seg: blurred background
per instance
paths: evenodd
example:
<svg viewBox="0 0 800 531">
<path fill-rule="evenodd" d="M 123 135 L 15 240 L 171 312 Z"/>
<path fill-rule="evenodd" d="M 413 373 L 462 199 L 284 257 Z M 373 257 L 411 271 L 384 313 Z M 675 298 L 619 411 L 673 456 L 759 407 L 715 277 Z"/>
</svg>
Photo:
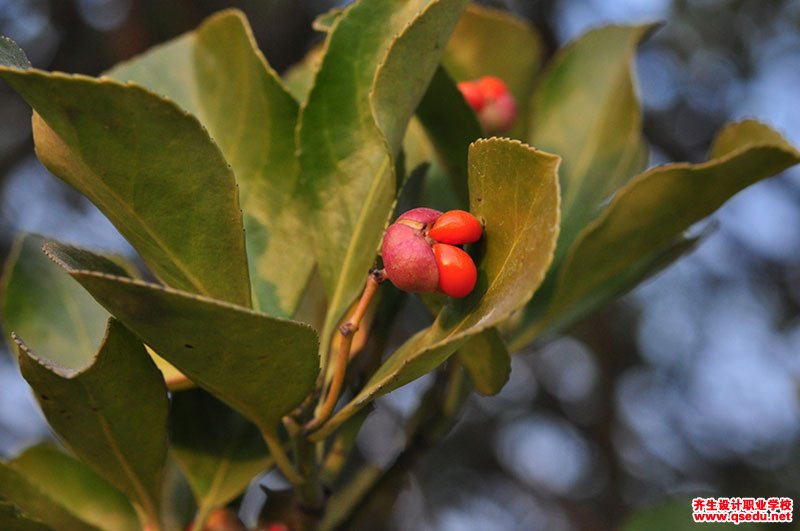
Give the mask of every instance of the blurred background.
<svg viewBox="0 0 800 531">
<path fill-rule="evenodd" d="M 462 419 L 443 444 L 420 460 L 395 505 L 388 529 L 441 530 L 602 530 L 619 528 L 639 509 L 693 496 L 788 496 L 800 503 L 800 401 L 800 172 L 793 171 L 759 184 L 736 196 L 714 216 L 717 228 L 698 250 L 564 336 L 514 357 L 511 381 L 498 397 L 472 399 Z M 665 25 L 642 46 L 636 62 L 652 165 L 675 160 L 702 161 L 714 134 L 724 122 L 751 116 L 770 124 L 800 146 L 800 1 L 787 0 L 508 0 L 487 3 L 510 10 L 536 25 L 550 53 L 592 26 L 609 22 L 665 21 Z M 115 63 L 196 26 L 208 14 L 231 5 L 245 10 L 269 63 L 282 72 L 318 40 L 309 23 L 337 2 L 317 0 L 171 0 L 0 0 L 0 34 L 10 36 L 25 50 L 35 67 L 96 75 Z M 29 107 L 4 84 L 0 83 L 0 262 L 19 231 L 35 231 L 81 245 L 127 253 L 133 252 L 94 206 L 45 171 L 32 153 Z M 7 352 L 0 353 L 0 457 L 12 457 L 29 444 L 50 436 L 25 383 Z M 385 465 L 403 443 L 398 421 L 430 381 L 423 380 L 381 400 L 358 438 L 363 457 Z M 680 502 L 676 510 L 687 519 L 689 504 Z"/>
</svg>

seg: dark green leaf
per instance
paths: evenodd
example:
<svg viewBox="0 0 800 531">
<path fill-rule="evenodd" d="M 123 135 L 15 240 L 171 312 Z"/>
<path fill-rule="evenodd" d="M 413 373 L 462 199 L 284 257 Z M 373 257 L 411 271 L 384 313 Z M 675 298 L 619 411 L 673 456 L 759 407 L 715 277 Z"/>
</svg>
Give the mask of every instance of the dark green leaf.
<svg viewBox="0 0 800 531">
<path fill-rule="evenodd" d="M 559 224 L 559 200 L 557 170 L 560 158 L 503 138 L 477 141 L 471 146 L 469 172 L 471 212 L 485 223 L 482 255 L 478 263 L 478 282 L 473 293 L 464 299 L 452 300 L 441 311 L 432 326 L 416 334 L 389 357 L 354 399 L 338 413 L 316 437 L 324 436 L 370 401 L 407 383 L 436 368 L 473 336 L 502 322 L 528 302 L 540 284 L 552 260 Z"/>
<path fill-rule="evenodd" d="M 467 175 L 467 162 L 469 144 L 482 136 L 482 131 L 473 111 L 467 104 L 453 81 L 443 68 L 438 68 L 417 110 L 417 115 L 434 147 L 442 166 L 449 178 L 451 187 L 463 204 L 462 209 L 468 202 Z"/>
<path fill-rule="evenodd" d="M 79 458 L 135 502 L 149 522 L 157 521 L 162 469 L 167 449 L 166 424 L 168 404 L 166 388 L 162 376 L 137 338 L 118 322 L 111 318 L 103 343 L 92 365 L 79 371 L 62 367 L 33 353 L 19 338 L 15 338 L 19 347 L 21 372 L 30 385 L 51 427 Z"/>
<path fill-rule="evenodd" d="M 512 16 L 503 10 L 472 4 L 468 8 L 459 22 L 446 48 L 443 60 L 449 72 L 458 81 L 476 79 L 483 76 L 496 76 L 505 81 L 518 104 L 518 120 L 510 135 L 515 138 L 525 138 L 529 104 L 535 81 L 541 66 L 543 55 L 543 48 L 540 37 L 534 28 L 524 20 Z"/>
<path fill-rule="evenodd" d="M 199 519 L 203 519 L 213 510 L 225 504 L 243 492 L 253 477 L 269 467 L 270 458 L 260 432 L 254 425 L 204 391 L 197 389 L 178 393 L 173 396 L 171 416 L 171 431 L 172 453 L 190 483 L 197 502 Z"/>
<path fill-rule="evenodd" d="M 314 264 L 310 240 L 304 236 L 307 228 L 296 197 L 297 168 L 294 134 L 299 107 L 258 49 L 244 15 L 235 9 L 213 15 L 197 29 L 111 70 L 107 75 L 124 82 L 133 81 L 170 98 L 198 118 L 208 131 L 233 169 L 240 191 L 255 309 L 271 315 L 290 317 L 295 310 Z"/>
<path fill-rule="evenodd" d="M 481 394 L 487 396 L 497 394 L 504 386 L 508 380 L 511 372 L 510 355 L 502 339 L 496 329 L 489 329 L 473 337 L 458 349 L 456 354 L 457 358 L 464 366 L 475 389 Z"/>
<path fill-rule="evenodd" d="M 562 194 L 562 223 L 555 261 L 557 267 L 577 235 L 597 214 L 602 203 L 620 186 L 644 169 L 647 159 L 646 147 L 641 135 L 641 115 L 632 78 L 631 68 L 637 45 L 653 26 L 610 26 L 588 32 L 559 53 L 550 65 L 538 90 L 533 107 L 533 119 L 529 141 L 533 146 L 561 155 L 563 159 L 560 175 Z"/>
<path fill-rule="evenodd" d="M 55 503 L 84 521 L 101 529 L 125 531 L 137 531 L 142 529 L 134 509 L 127 498 L 89 468 L 54 446 L 44 444 L 29 448 L 18 457 L 9 463 L 10 467 L 39 489 Z"/>
<path fill-rule="evenodd" d="M 32 518 L 27 515 L 21 510 L 19 506 L 0 497 L 0 529 L 7 531 L 50 531 L 52 528 L 44 524 L 41 520 Z"/>
<path fill-rule="evenodd" d="M 395 161 L 406 127 L 438 64 L 440 53 L 465 4 L 465 0 L 411 0 L 406 2 L 385 2 L 357 1 L 345 10 L 328 36 L 325 54 L 307 102 L 301 111 L 298 133 L 302 182 L 309 195 L 309 226 L 313 228 L 319 271 L 329 299 L 329 310 L 322 336 L 321 352 L 326 352 L 334 329 L 363 286 L 375 255 L 397 191 Z"/>
<path fill-rule="evenodd" d="M 37 520 L 59 531 L 89 531 L 98 529 L 79 519 L 46 495 L 42 491 L 4 463 L 0 462 L 0 501 L 6 501 L 11 502 L 28 518 Z M 6 511 L 10 512 L 10 508 L 6 505 Z"/>
<path fill-rule="evenodd" d="M 110 265 L 99 256 L 70 246 L 48 243 L 45 248 L 49 255 L 75 278 L 107 309 L 143 340 L 198 385 L 205 388 L 255 422 L 263 432 L 275 433 L 281 417 L 291 411 L 312 389 L 318 370 L 316 334 L 312 328 L 299 323 L 270 317 L 245 308 L 109 273 Z"/>
<path fill-rule="evenodd" d="M 219 150 L 197 120 L 172 103 L 136 85 L 124 85 L 111 80 L 44 72 L 35 68 L 21 69 L 13 63 L 0 64 L 0 75 L 27 100 L 35 110 L 33 125 L 37 154 L 48 169 L 85 195 L 103 212 L 138 251 L 153 271 L 168 285 L 243 305 L 250 305 L 250 294 L 242 219 L 234 176 Z"/>
</svg>

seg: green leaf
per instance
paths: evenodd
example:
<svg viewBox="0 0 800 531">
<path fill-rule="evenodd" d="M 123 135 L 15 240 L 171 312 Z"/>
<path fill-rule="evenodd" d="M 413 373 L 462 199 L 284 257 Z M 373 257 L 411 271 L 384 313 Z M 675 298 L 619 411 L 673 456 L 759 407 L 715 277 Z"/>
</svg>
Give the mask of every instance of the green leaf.
<svg viewBox="0 0 800 531">
<path fill-rule="evenodd" d="M 203 520 L 215 509 L 224 505 L 243 492 L 254 476 L 269 468 L 271 461 L 262 437 L 256 426 L 202 390 L 197 389 L 173 394 L 171 413 L 171 432 L 172 454 L 186 476 L 193 490 L 198 507 L 198 520 Z"/>
<path fill-rule="evenodd" d="M 40 521 L 45 528 L 50 527 L 59 531 L 88 531 L 98 529 L 82 521 L 47 496 L 42 491 L 11 468 L 6 463 L 0 462 L 0 502 L 11 502 L 10 506 L 6 503 L 0 504 L 3 510 L 0 514 L 0 524 L 5 516 L 11 519 L 13 514 L 17 516 L 16 520 L 27 519 L 34 519 Z M 25 529 L 27 523 L 20 525 L 20 529 Z"/>
<path fill-rule="evenodd" d="M 7 531 L 50 531 L 52 528 L 46 525 L 39 520 L 31 518 L 27 515 L 15 504 L 0 498 L 0 529 Z"/>
<path fill-rule="evenodd" d="M 86 291 L 43 254 L 41 250 L 44 240 L 41 236 L 30 234 L 18 238 L 11 250 L 4 274 L 3 305 L 3 321 L 10 338 L 10 332 L 34 340 L 36 349 L 47 354 L 49 359 L 60 366 L 77 370 L 90 364 L 97 351 L 103 336 L 109 315 Z"/>
<path fill-rule="evenodd" d="M 709 161 L 699 164 L 677 163 L 654 168 L 638 176 L 619 191 L 601 215 L 580 233 L 557 277 L 556 291 L 543 322 L 527 323 L 534 328 L 519 340 L 513 342 L 516 347 L 533 338 L 540 329 L 555 321 L 611 288 L 625 276 L 634 274 L 650 261 L 659 267 L 682 254 L 680 247 L 672 254 L 668 250 L 686 229 L 712 213 L 737 192 L 760 180 L 780 172 L 800 162 L 800 153 L 773 130 L 754 120 L 727 126 L 719 136 Z M 667 260 L 658 258 L 667 251 Z"/>
<path fill-rule="evenodd" d="M 465 0 L 412 0 L 385 2 L 357 1 L 347 8 L 329 33 L 324 57 L 307 101 L 301 112 L 298 133 L 302 186 L 308 193 L 310 218 L 307 226 L 312 227 L 319 272 L 329 300 L 329 310 L 321 338 L 321 352 L 327 352 L 332 333 L 346 310 L 362 288 L 374 259 L 397 192 L 395 162 L 406 127 L 438 64 L 440 53 L 465 4 Z"/>
<path fill-rule="evenodd" d="M 338 413 L 314 438 L 323 437 L 373 399 L 389 392 L 433 370 L 475 335 L 499 324 L 528 302 L 542 281 L 553 257 L 559 222 L 559 199 L 557 175 L 559 157 L 536 150 L 516 141 L 501 139 L 476 141 L 470 148 L 469 173 L 471 212 L 485 223 L 481 257 L 478 261 L 478 281 L 474 292 L 464 299 L 451 299 L 430 327 L 416 334 L 390 356 L 353 400 Z"/>
<path fill-rule="evenodd" d="M 149 523 L 157 521 L 162 469 L 167 451 L 166 425 L 168 404 L 166 387 L 160 373 L 137 338 L 116 320 L 110 319 L 103 343 L 93 363 L 82 370 L 67 369 L 35 354 L 17 337 L 21 372 L 31 387 L 51 427 L 79 458 L 135 502 Z"/>
<path fill-rule="evenodd" d="M 507 382 L 511 373 L 510 355 L 502 339 L 496 329 L 489 329 L 473 337 L 458 349 L 456 354 L 457 358 L 464 366 L 475 389 L 482 395 L 489 396 L 499 393 Z"/>
<path fill-rule="evenodd" d="M 125 85 L 111 80 L 44 72 L 35 68 L 21 69 L 12 62 L 0 64 L 0 76 L 21 94 L 35 110 L 33 128 L 37 154 L 48 169 L 89 198 L 102 211 L 137 250 L 154 273 L 170 286 L 248 306 L 250 295 L 242 220 L 234 176 L 219 150 L 197 120 L 172 103 L 136 85 Z"/>
<path fill-rule="evenodd" d="M 125 531 L 136 531 L 141 529 L 135 510 L 125 496 L 86 466 L 52 445 L 42 444 L 27 449 L 18 457 L 9 463 L 10 467 L 39 489 L 55 503 L 84 521 L 96 527 L 103 529 Z"/>
<path fill-rule="evenodd" d="M 3 304 L 2 314 L 8 333 L 15 332 L 18 336 L 33 339 L 35 350 L 47 353 L 49 360 L 63 367 L 78 370 L 91 363 L 99 347 L 105 331 L 109 315 L 85 290 L 42 253 L 43 237 L 33 234 L 26 234 L 17 239 L 12 248 L 6 266 L 3 278 Z M 153 358 L 171 389 L 187 385 L 187 380 L 181 373 L 148 348 L 148 352 Z M 133 274 L 134 266 L 118 256 L 105 256 L 120 267 L 118 274 Z M 9 336 L 10 346 L 15 348 Z"/>
<path fill-rule="evenodd" d="M 166 96 L 197 117 L 206 128 L 233 169 L 240 192 L 255 309 L 271 315 L 290 317 L 295 310 L 313 267 L 311 243 L 304 235 L 307 229 L 297 196 L 298 165 L 295 156 L 294 132 L 300 107 L 258 49 L 244 14 L 235 10 L 227 10 L 210 17 L 195 30 L 114 68 L 105 75 L 124 82 L 133 81 Z"/>
<path fill-rule="evenodd" d="M 522 118 L 528 116 L 529 101 L 543 60 L 543 46 L 537 31 L 526 21 L 512 16 L 503 10 L 471 4 L 460 20 L 446 48 L 443 61 L 449 72 L 458 81 L 476 79 L 483 76 L 497 76 L 505 81 L 518 104 L 518 121 L 510 135 L 515 138 L 525 138 L 528 123 Z"/>
<path fill-rule="evenodd" d="M 263 432 L 275 433 L 280 419 L 298 405 L 312 389 L 318 371 L 317 340 L 314 330 L 303 324 L 271 317 L 238 306 L 114 274 L 111 265 L 100 256 L 69 246 L 49 242 L 45 247 L 47 253 L 94 296 L 96 300 L 163 357 L 179 369 L 198 385 L 208 390 L 255 422 Z"/>
<path fill-rule="evenodd" d="M 560 172 L 562 195 L 562 225 L 555 261 L 557 267 L 577 235 L 597 214 L 601 205 L 619 186 L 644 169 L 647 159 L 646 147 L 641 135 L 641 115 L 632 78 L 632 63 L 637 46 L 653 26 L 610 26 L 590 31 L 558 53 L 545 74 L 533 104 L 530 144 L 563 156 L 563 162 Z"/>
<path fill-rule="evenodd" d="M 417 115 L 435 150 L 442 167 L 449 178 L 451 187 L 465 206 L 468 202 L 467 175 L 468 150 L 470 143 L 482 136 L 482 131 L 474 113 L 467 104 L 454 82 L 441 66 L 436 72 L 417 110 Z"/>
<path fill-rule="evenodd" d="M 312 87 L 325 50 L 323 45 L 319 44 L 307 52 L 303 59 L 289 68 L 284 74 L 284 82 L 287 89 L 298 102 L 305 102 Z"/>
</svg>

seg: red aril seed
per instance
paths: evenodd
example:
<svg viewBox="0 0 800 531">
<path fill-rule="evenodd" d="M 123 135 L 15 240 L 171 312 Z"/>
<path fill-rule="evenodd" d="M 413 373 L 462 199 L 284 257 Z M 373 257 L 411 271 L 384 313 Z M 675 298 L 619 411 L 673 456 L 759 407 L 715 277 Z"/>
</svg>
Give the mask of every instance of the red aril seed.
<svg viewBox="0 0 800 531">
<path fill-rule="evenodd" d="M 488 100 L 492 100 L 510 92 L 505 82 L 499 78 L 494 76 L 484 76 L 477 81 L 478 86 L 480 89 L 484 98 Z"/>
<path fill-rule="evenodd" d="M 472 81 L 466 81 L 458 83 L 458 87 L 469 106 L 476 112 L 480 112 L 485 103 L 485 99 L 483 91 L 477 82 Z"/>
<path fill-rule="evenodd" d="M 474 263 L 468 254 L 460 248 L 447 244 L 438 243 L 433 245 L 433 251 L 439 271 L 439 289 L 448 296 L 456 298 L 463 298 L 471 293 L 477 281 L 477 271 Z"/>
<path fill-rule="evenodd" d="M 437 219 L 428 233 L 429 237 L 437 242 L 456 245 L 462 245 L 476 242 L 481 238 L 482 232 L 482 227 L 480 222 L 471 214 L 463 210 L 452 210 L 443 214 Z"/>
</svg>

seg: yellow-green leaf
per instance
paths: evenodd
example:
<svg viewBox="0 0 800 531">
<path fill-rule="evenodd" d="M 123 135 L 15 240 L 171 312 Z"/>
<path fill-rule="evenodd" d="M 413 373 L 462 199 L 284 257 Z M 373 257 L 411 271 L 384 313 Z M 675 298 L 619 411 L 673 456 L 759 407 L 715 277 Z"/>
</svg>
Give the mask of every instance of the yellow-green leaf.
<svg viewBox="0 0 800 531">
<path fill-rule="evenodd" d="M 326 353 L 333 332 L 346 310 L 362 288 L 372 265 L 397 192 L 396 159 L 406 127 L 438 64 L 440 53 L 466 2 L 462 0 L 362 1 L 353 2 L 337 19 L 328 35 L 322 62 L 307 100 L 301 111 L 298 135 L 302 186 L 309 195 L 309 226 L 313 233 L 319 272 L 328 296 L 329 310 L 321 337 L 321 351 Z"/>
<path fill-rule="evenodd" d="M 117 321 L 110 318 L 104 342 L 92 364 L 80 370 L 64 368 L 35 353 L 17 337 L 21 373 L 33 389 L 38 402 L 52 428 L 79 458 L 109 482 L 126 494 L 138 507 L 148 523 L 158 521 L 162 471 L 167 449 L 167 391 L 162 377 L 139 340 Z"/>
<path fill-rule="evenodd" d="M 512 346 L 520 347 L 534 339 L 541 331 L 573 322 L 572 313 L 585 314 L 587 304 L 590 309 L 597 306 L 597 299 L 608 299 L 602 294 L 617 285 L 616 293 L 630 288 L 632 283 L 624 278 L 641 278 L 649 269 L 663 267 L 665 259 L 674 259 L 681 255 L 681 245 L 670 251 L 683 232 L 695 223 L 711 214 L 733 195 L 751 184 L 780 172 L 800 162 L 800 152 L 769 127 L 753 120 L 729 125 L 721 132 L 711 151 L 711 159 L 701 164 L 676 163 L 653 168 L 633 179 L 617 193 L 603 213 L 580 233 L 557 277 L 556 290 L 546 313 L 524 323 L 515 333 Z M 682 245 L 690 247 L 691 241 Z"/>
<path fill-rule="evenodd" d="M 19 456 L 10 462 L 9 466 L 38 488 L 54 502 L 86 522 L 101 529 L 125 531 L 138 531 L 142 529 L 133 506 L 124 495 L 85 465 L 51 444 L 41 444 L 27 449 Z"/>
<path fill-rule="evenodd" d="M 217 147 L 197 120 L 172 103 L 139 86 L 122 84 L 107 78 L 99 79 L 19 67 L 17 62 L 0 63 L 0 74 L 35 110 L 33 128 L 37 154 L 48 169 L 89 198 L 112 222 L 137 250 L 154 273 L 169 286 L 247 306 L 251 303 L 241 212 L 233 173 Z M 11 41 L 0 41 L 3 58 L 14 53 Z M 190 205 L 191 215 L 185 214 Z"/>
<path fill-rule="evenodd" d="M 84 289 L 43 254 L 42 249 L 44 238 L 38 235 L 28 234 L 17 239 L 9 255 L 3 278 L 3 320 L 9 341 L 11 332 L 35 342 L 36 349 L 47 354 L 48 359 L 64 367 L 78 370 L 90 364 L 101 342 L 109 315 Z"/>
<path fill-rule="evenodd" d="M 111 272 L 112 266 L 101 256 L 71 246 L 49 243 L 45 247 L 46 252 L 102 304 L 109 311 L 145 342 L 199 386 L 208 390 L 255 422 L 262 432 L 276 433 L 282 416 L 290 412 L 312 389 L 318 371 L 317 336 L 312 328 L 303 324 L 272 317 L 238 306 L 122 276 Z"/>
<path fill-rule="evenodd" d="M 576 236 L 597 214 L 602 203 L 620 186 L 644 169 L 647 159 L 646 146 L 641 136 L 641 115 L 633 81 L 632 64 L 637 46 L 653 26 L 609 26 L 590 31 L 559 52 L 547 70 L 534 100 L 529 142 L 539 148 L 559 154 L 563 159 L 560 175 L 562 194 L 562 223 L 555 263 L 559 265 Z"/>
<path fill-rule="evenodd" d="M 243 14 L 235 10 L 227 10 L 212 16 L 195 30 L 114 68 L 105 75 L 124 82 L 133 81 L 166 96 L 197 117 L 206 128 L 233 169 L 240 192 L 255 309 L 271 315 L 289 317 L 294 313 L 314 264 L 310 240 L 304 236 L 307 226 L 299 208 L 294 133 L 299 107 L 257 47 L 250 28 Z"/>
</svg>

